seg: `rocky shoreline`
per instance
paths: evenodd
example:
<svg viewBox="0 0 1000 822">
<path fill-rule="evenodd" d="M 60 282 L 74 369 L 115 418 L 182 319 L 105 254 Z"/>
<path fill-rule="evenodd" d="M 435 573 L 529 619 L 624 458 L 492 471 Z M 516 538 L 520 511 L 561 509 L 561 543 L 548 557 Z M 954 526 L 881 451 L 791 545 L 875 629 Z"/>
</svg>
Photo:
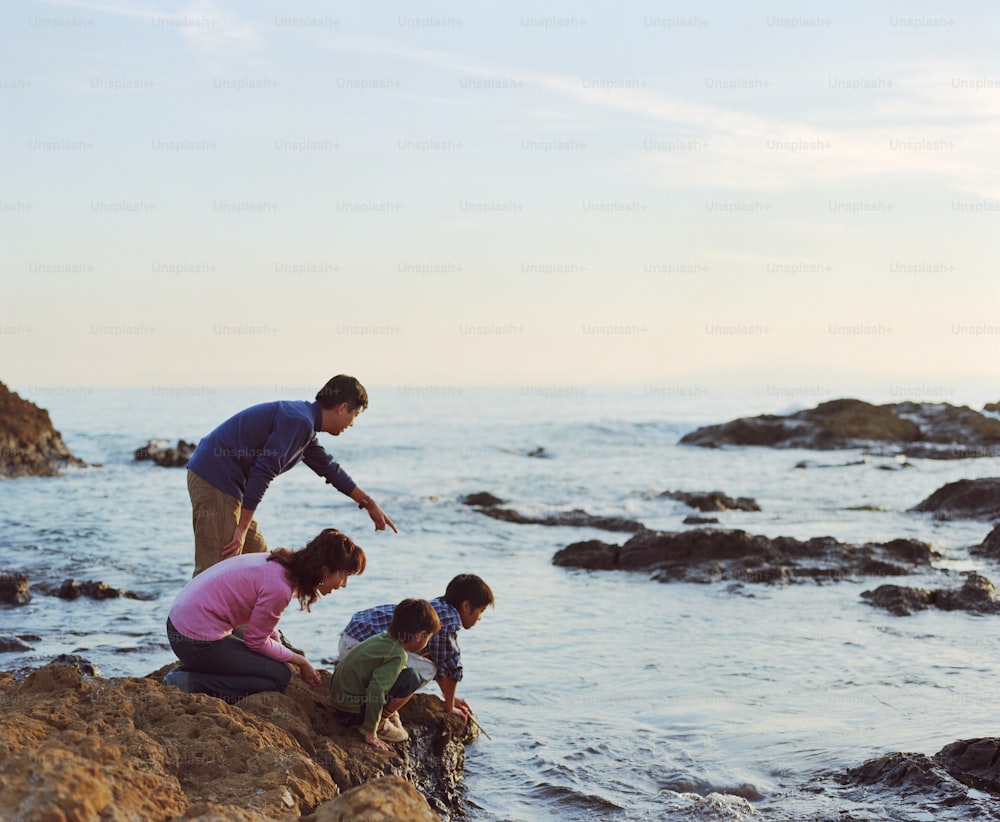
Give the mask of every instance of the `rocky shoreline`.
<svg viewBox="0 0 1000 822">
<path fill-rule="evenodd" d="M 477 738 L 477 730 L 442 712 L 438 697 L 418 693 L 400 714 L 412 737 L 385 754 L 369 747 L 358 734 L 337 724 L 328 703 L 329 672 L 321 671 L 323 683 L 313 690 L 295 676 L 287 691 L 256 694 L 232 705 L 206 695 L 188 695 L 159 681 L 167 668 L 144 677 L 101 678 L 85 665 L 50 664 L 20 679 L 8 672 L 0 673 L 0 740 L 0 806 L 11 819 L 26 820 L 72 819 L 217 820 L 394 820 L 460 820 L 465 814 L 461 782 L 466 745 Z"/>
</svg>

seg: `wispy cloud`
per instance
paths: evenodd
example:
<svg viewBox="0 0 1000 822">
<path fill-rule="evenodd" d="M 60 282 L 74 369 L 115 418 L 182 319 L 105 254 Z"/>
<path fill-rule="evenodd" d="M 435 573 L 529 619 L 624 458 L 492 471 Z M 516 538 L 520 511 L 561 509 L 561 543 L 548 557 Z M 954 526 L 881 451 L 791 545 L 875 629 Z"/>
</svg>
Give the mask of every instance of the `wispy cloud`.
<svg viewBox="0 0 1000 822">
<path fill-rule="evenodd" d="M 263 41 L 260 24 L 220 7 L 209 0 L 198 0 L 176 11 L 165 11 L 150 5 L 141 6 L 94 2 L 90 0 L 41 0 L 49 5 L 140 20 L 160 29 L 175 32 L 196 47 L 215 54 L 227 49 L 238 48 L 242 49 L 259 47 Z"/>
<path fill-rule="evenodd" d="M 873 102 L 858 102 L 862 98 L 832 95 L 820 125 L 795 118 L 697 102 L 649 88 L 611 87 L 577 78 L 484 62 L 459 53 L 403 47 L 377 38 L 338 39 L 327 44 L 336 49 L 415 63 L 461 75 L 514 80 L 581 109 L 573 119 L 579 123 L 625 114 L 631 119 L 621 127 L 637 133 L 635 154 L 621 162 L 650 181 L 673 187 L 687 186 L 774 191 L 837 183 L 861 184 L 912 174 L 973 196 L 1000 197 L 1000 173 L 990 159 L 1000 136 L 1000 102 L 974 85 L 983 73 L 969 66 L 953 64 L 920 64 L 902 68 L 903 79 L 892 94 Z M 640 136 L 674 135 L 680 148 L 641 145 Z"/>
</svg>

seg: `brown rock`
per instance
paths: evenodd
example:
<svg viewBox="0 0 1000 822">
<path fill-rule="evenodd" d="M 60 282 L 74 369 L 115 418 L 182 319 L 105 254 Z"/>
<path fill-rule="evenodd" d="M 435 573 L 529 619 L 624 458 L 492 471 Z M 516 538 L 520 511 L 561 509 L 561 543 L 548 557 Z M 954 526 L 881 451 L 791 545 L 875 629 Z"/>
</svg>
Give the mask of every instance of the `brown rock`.
<svg viewBox="0 0 1000 822">
<path fill-rule="evenodd" d="M 923 403 L 905 402 L 879 406 L 855 399 L 837 399 L 788 415 L 762 415 L 699 428 L 683 437 L 680 443 L 708 447 L 735 445 L 751 445 L 824 450 L 851 448 L 871 448 L 879 444 L 893 446 L 894 451 L 905 453 L 912 457 L 947 459 L 997 456 L 1000 452 L 1000 421 L 964 406 L 955 406 L 945 403 Z"/>
<path fill-rule="evenodd" d="M 942 748 L 934 757 L 947 771 L 951 776 L 966 785 L 996 795 L 1000 794 L 1000 738 L 992 737 L 956 741 Z"/>
<path fill-rule="evenodd" d="M 990 532 L 981 544 L 970 548 L 970 553 L 974 555 L 986 556 L 995 560 L 1000 558 L 1000 524 L 994 526 Z"/>
<path fill-rule="evenodd" d="M 945 520 L 961 518 L 1000 520 L 1000 476 L 991 478 L 965 479 L 946 484 L 911 509 L 916 512 L 933 512 L 936 519 Z"/>
<path fill-rule="evenodd" d="M 13 605 L 20 605 L 27 604 L 31 598 L 29 591 L 29 579 L 24 573 L 2 573 L 0 577 L 0 604 Z"/>
<path fill-rule="evenodd" d="M 460 500 L 463 504 L 471 506 L 484 507 L 492 507 L 503 504 L 504 500 L 488 492 L 483 491 L 466 495 Z"/>
<path fill-rule="evenodd" d="M 677 500 L 691 507 L 703 512 L 733 510 L 753 512 L 758 512 L 762 510 L 756 500 L 746 497 L 732 498 L 720 491 L 703 492 L 666 491 L 659 496 Z"/>
<path fill-rule="evenodd" d="M 904 616 L 933 607 L 948 611 L 960 610 L 976 614 L 1000 613 L 1000 603 L 997 599 L 997 590 L 990 580 L 974 572 L 969 572 L 963 585 L 958 589 L 941 588 L 932 590 L 887 584 L 870 591 L 862 592 L 861 596 L 872 606 L 883 608 L 898 616 Z"/>
<path fill-rule="evenodd" d="M 572 544 L 556 553 L 552 562 L 559 566 L 596 569 L 649 570 L 658 581 L 708 582 L 726 580 L 774 583 L 799 579 L 833 581 L 846 577 L 878 575 L 905 575 L 915 566 L 927 567 L 934 553 L 928 544 L 914 540 L 894 540 L 883 544 L 873 543 L 858 545 L 842 543 L 830 537 L 819 537 L 804 541 L 788 537 L 771 538 L 734 529 L 697 528 L 678 532 L 643 531 L 619 546 L 593 541 Z"/>
<path fill-rule="evenodd" d="M 185 467 L 197 448 L 197 443 L 191 443 L 179 439 L 176 448 L 169 447 L 165 440 L 154 439 L 148 441 L 146 445 L 141 447 L 134 452 L 134 460 L 139 461 L 151 461 L 162 467 Z"/>
<path fill-rule="evenodd" d="M 103 679 L 86 675 L 76 668 L 52 664 L 19 681 L 0 671 L 0 744 L 0 808 L 12 818 L 26 820 L 169 819 L 250 821 L 298 818 L 336 798 L 341 791 L 393 774 L 414 784 L 447 817 L 460 812 L 464 743 L 476 737 L 455 718 L 444 714 L 436 697 L 418 694 L 402 713 L 412 738 L 384 753 L 371 749 L 355 731 L 339 727 L 328 704 L 329 673 L 321 672 L 324 683 L 311 689 L 296 676 L 286 693 L 255 694 L 234 706 L 205 695 L 187 695 L 157 681 L 161 671 L 146 678 Z M 381 803 L 374 787 L 356 801 L 391 819 L 433 819 L 427 800 L 406 792 L 392 779 L 385 783 L 387 795 Z"/>
<path fill-rule="evenodd" d="M 85 463 L 74 456 L 63 442 L 60 434 L 53 426 L 47 411 L 24 399 L 0 382 L 0 476 L 14 477 L 31 476 L 57 476 L 64 467 L 84 467 Z"/>
<path fill-rule="evenodd" d="M 480 507 L 478 511 L 492 518 L 513 523 L 571 527 L 585 527 L 618 532 L 634 533 L 643 531 L 646 527 L 637 521 L 623 517 L 593 515 L 581 509 L 577 509 L 536 516 L 526 515 L 511 509 L 496 507 Z"/>
<path fill-rule="evenodd" d="M 422 797 L 409 782 L 397 776 L 386 776 L 347 791 L 336 799 L 320 805 L 313 814 L 303 818 L 303 822 L 357 822 L 361 820 L 368 822 L 435 822 L 440 819 L 430 808 Z"/>
</svg>

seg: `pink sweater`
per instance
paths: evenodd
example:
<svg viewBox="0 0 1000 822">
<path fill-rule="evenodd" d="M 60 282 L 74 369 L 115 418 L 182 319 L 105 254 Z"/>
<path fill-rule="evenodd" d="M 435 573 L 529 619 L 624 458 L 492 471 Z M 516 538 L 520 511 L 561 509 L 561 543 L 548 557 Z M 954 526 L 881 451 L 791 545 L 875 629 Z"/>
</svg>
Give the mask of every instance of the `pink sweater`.
<svg viewBox="0 0 1000 822">
<path fill-rule="evenodd" d="M 294 590 L 281 564 L 267 561 L 267 552 L 241 555 L 220 561 L 188 582 L 178 595 L 169 613 L 169 618 L 178 632 L 191 639 L 203 641 L 214 641 L 229 635 L 234 627 L 247 625 L 243 641 L 249 648 L 267 657 L 287 662 L 293 653 L 280 642 L 277 627 L 280 616 L 291 600 Z"/>
</svg>

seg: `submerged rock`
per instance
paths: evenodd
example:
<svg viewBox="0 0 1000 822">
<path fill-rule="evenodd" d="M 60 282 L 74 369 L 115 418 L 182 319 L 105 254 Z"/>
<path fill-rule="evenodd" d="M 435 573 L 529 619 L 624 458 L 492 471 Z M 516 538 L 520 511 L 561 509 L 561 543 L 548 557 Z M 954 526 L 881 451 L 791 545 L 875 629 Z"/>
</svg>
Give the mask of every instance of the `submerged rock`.
<svg viewBox="0 0 1000 822">
<path fill-rule="evenodd" d="M 65 467 L 84 467 L 86 463 L 74 456 L 63 441 L 60 433 L 54 428 L 47 411 L 24 399 L 0 381 L 0 475 L 11 478 L 29 476 L 58 476 Z"/>
<path fill-rule="evenodd" d="M 859 545 L 842 543 L 828 536 L 802 541 L 788 537 L 773 538 L 749 534 L 743 530 L 692 529 L 680 532 L 645 531 L 634 536 L 621 546 L 593 540 L 569 545 L 556 553 L 552 561 L 556 566 L 596 569 L 644 570 L 654 572 L 654 579 L 664 581 L 712 582 L 722 580 L 761 582 L 793 582 L 803 578 L 819 581 L 868 576 L 899 576 L 907 574 L 915 567 L 928 567 L 936 554 L 927 543 L 903 539 Z"/>
<path fill-rule="evenodd" d="M 1000 476 L 991 478 L 964 479 L 946 484 L 911 509 L 915 512 L 933 512 L 936 519 L 947 520 L 962 518 L 1000 520 Z"/>
<path fill-rule="evenodd" d="M 959 589 L 937 589 L 931 590 L 886 584 L 870 591 L 862 592 L 861 597 L 873 606 L 883 608 L 898 616 L 904 616 L 933 607 L 946 611 L 962 610 L 970 613 L 983 614 L 1000 612 L 1000 603 L 997 599 L 997 589 L 990 580 L 974 572 L 966 574 L 965 584 Z"/>
<path fill-rule="evenodd" d="M 1000 456 L 1000 421 L 964 406 L 955 406 L 945 403 L 921 403 L 907 402 L 883 405 L 876 405 L 855 399 L 837 399 L 788 415 L 762 415 L 734 420 L 726 423 L 702 427 L 684 436 L 680 443 L 708 447 L 735 445 L 751 445 L 822 450 L 869 448 L 879 445 L 893 445 L 896 451 L 923 458 L 963 458 Z"/>
<path fill-rule="evenodd" d="M 446 818 L 462 813 L 459 781 L 464 763 L 464 742 L 474 739 L 476 733 L 442 711 L 437 697 L 419 694 L 400 712 L 412 738 L 385 753 L 372 750 L 355 731 L 338 726 L 328 705 L 329 673 L 321 672 L 323 683 L 313 690 L 295 677 L 286 693 L 256 694 L 233 706 L 204 695 L 188 695 L 151 677 L 103 679 L 83 676 L 75 667 L 49 665 L 16 682 L 10 673 L 0 673 L 0 698 L 6 709 L 0 717 L 0 809 L 18 819 L 266 820 L 308 817 L 316 820 L 355 819 L 361 807 L 370 819 L 431 819 L 428 802 Z M 402 787 L 397 780 L 375 781 L 391 775 L 408 779 L 428 801 Z M 366 783 L 365 790 L 337 799 L 340 793 Z"/>
<path fill-rule="evenodd" d="M 511 509 L 496 507 L 481 507 L 480 512 L 495 519 L 522 524 L 533 524 L 550 526 L 585 527 L 611 531 L 634 533 L 645 530 L 645 526 L 637 521 L 623 517 L 593 515 L 581 509 L 535 516 L 525 515 Z"/>
<path fill-rule="evenodd" d="M 166 440 L 158 439 L 148 440 L 146 445 L 141 447 L 134 452 L 135 461 L 152 461 L 156 464 L 163 467 L 185 467 L 197 448 L 197 443 L 190 443 L 179 439 L 176 448 L 169 447 Z"/>
<path fill-rule="evenodd" d="M 754 512 L 758 512 L 762 509 L 756 500 L 746 497 L 732 498 L 720 491 L 703 492 L 666 491 L 659 496 L 680 501 L 689 506 L 703 512 L 734 510 Z"/>
</svg>

